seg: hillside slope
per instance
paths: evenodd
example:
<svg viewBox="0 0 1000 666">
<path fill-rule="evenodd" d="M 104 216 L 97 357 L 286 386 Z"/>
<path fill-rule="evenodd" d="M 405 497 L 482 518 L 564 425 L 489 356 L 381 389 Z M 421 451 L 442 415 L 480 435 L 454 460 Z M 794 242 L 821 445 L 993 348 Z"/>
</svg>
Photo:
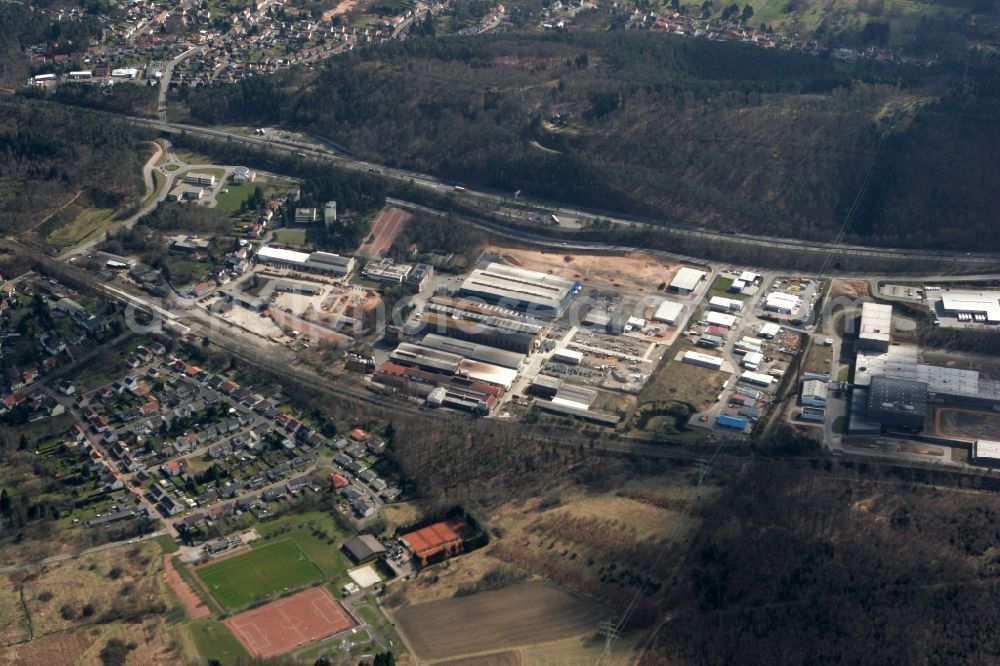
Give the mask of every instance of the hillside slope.
<svg viewBox="0 0 1000 666">
<path fill-rule="evenodd" d="M 837 234 L 879 149 L 878 174 L 893 172 L 878 182 L 877 198 L 868 197 L 850 226 L 846 238 L 860 242 L 982 248 L 983 241 L 1000 248 L 1000 234 L 983 234 L 993 222 L 995 187 L 967 197 L 967 174 L 943 169 L 924 171 L 916 167 L 931 153 L 941 165 L 976 164 L 981 184 L 999 178 L 1000 132 L 982 131 L 972 140 L 959 140 L 967 128 L 960 122 L 939 123 L 933 114 L 952 116 L 954 105 L 992 108 L 998 97 L 994 86 L 953 86 L 944 67 L 931 71 L 853 65 L 737 44 L 719 44 L 645 33 L 574 33 L 542 37 L 513 35 L 435 41 L 419 39 L 372 49 L 330 62 L 320 73 L 296 72 L 188 93 L 192 118 L 205 122 L 285 122 L 343 142 L 366 158 L 459 179 L 575 203 L 739 232 L 828 240 Z M 941 200 L 962 200 L 962 209 L 913 206 L 929 193 L 928 178 Z M 995 128 L 996 117 L 979 112 L 981 128 Z M 997 65 L 974 66 L 986 77 Z M 976 234 L 952 233 L 971 226 Z"/>
</svg>

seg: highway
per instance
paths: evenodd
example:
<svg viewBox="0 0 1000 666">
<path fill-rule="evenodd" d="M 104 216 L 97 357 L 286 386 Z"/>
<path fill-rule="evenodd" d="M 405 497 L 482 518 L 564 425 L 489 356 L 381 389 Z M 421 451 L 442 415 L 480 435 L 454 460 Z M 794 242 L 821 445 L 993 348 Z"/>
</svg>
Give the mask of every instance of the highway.
<svg viewBox="0 0 1000 666">
<path fill-rule="evenodd" d="M 660 230 L 666 229 L 687 238 L 772 249 L 783 248 L 793 251 L 823 252 L 835 255 L 915 261 L 930 259 L 953 264 L 958 268 L 982 267 L 984 273 L 994 270 L 1000 258 L 997 253 L 971 253 L 892 248 L 875 248 L 856 245 L 799 240 L 758 235 L 728 234 L 680 224 L 626 216 L 606 211 L 566 206 L 559 203 L 536 198 L 520 197 L 515 202 L 510 194 L 489 189 L 464 187 L 459 192 L 454 184 L 430 175 L 398 168 L 392 168 L 346 155 L 331 148 L 323 141 L 310 142 L 248 135 L 221 129 L 132 117 L 129 121 L 161 132 L 173 134 L 187 133 L 191 135 L 238 142 L 251 146 L 295 154 L 299 153 L 350 170 L 375 173 L 400 185 L 412 184 L 440 195 L 449 194 L 462 203 L 488 210 L 495 210 L 501 207 L 520 214 L 522 224 L 530 224 L 530 219 L 551 214 L 572 219 L 590 219 L 600 217 L 618 225 L 637 224 Z M 530 232 L 519 226 L 506 226 L 492 221 L 493 231 L 521 239 L 557 244 L 550 236 Z M 573 242 L 568 248 L 627 251 L 646 248 L 617 247 L 593 243 Z"/>
</svg>

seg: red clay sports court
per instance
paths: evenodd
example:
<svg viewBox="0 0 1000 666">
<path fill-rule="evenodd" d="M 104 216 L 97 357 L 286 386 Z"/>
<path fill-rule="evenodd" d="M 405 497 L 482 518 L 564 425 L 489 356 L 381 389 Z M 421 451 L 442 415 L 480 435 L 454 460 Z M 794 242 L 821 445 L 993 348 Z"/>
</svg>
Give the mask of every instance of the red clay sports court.
<svg viewBox="0 0 1000 666">
<path fill-rule="evenodd" d="M 383 257 L 401 230 L 403 226 L 410 218 L 410 214 L 398 208 L 391 207 L 381 211 L 374 222 L 369 236 L 370 242 L 363 243 L 359 249 L 357 255 L 369 257 Z"/>
<path fill-rule="evenodd" d="M 227 626 L 253 656 L 264 659 L 283 654 L 312 641 L 337 634 L 358 625 L 354 619 L 325 587 L 316 587 L 242 613 L 225 620 Z"/>
</svg>

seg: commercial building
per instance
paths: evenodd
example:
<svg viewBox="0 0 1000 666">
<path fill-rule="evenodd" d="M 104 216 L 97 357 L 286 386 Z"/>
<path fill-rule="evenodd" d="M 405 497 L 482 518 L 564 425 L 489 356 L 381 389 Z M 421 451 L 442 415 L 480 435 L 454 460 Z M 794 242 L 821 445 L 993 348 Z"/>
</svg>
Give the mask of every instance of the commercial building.
<svg viewBox="0 0 1000 666">
<path fill-rule="evenodd" d="M 695 342 L 696 346 L 712 349 L 716 349 L 724 345 L 724 337 L 714 333 L 705 333 L 700 336 L 699 339 Z"/>
<path fill-rule="evenodd" d="M 560 348 L 555 350 L 551 357 L 553 361 L 574 365 L 578 365 L 583 360 L 583 354 L 579 351 L 566 348 Z"/>
<path fill-rule="evenodd" d="M 112 78 L 135 79 L 138 75 L 138 69 L 134 68 L 119 68 L 111 71 L 110 75 Z"/>
<path fill-rule="evenodd" d="M 975 441 L 972 446 L 971 455 L 973 462 L 997 466 L 1000 465 L 1000 441 L 979 439 Z"/>
<path fill-rule="evenodd" d="M 621 421 L 621 417 L 617 415 L 598 412 L 588 409 L 584 409 L 574 405 L 552 401 L 541 400 L 534 403 L 541 410 L 563 416 L 569 416 L 592 422 L 596 424 L 609 427 L 613 427 Z"/>
<path fill-rule="evenodd" d="M 745 368 L 752 371 L 757 371 L 762 363 L 764 358 L 762 353 L 758 352 L 749 352 L 744 355 L 741 365 Z"/>
<path fill-rule="evenodd" d="M 739 430 L 745 430 L 749 424 L 746 418 L 739 416 L 734 416 L 726 414 L 723 414 L 718 417 L 716 422 L 719 426 L 731 428 Z"/>
<path fill-rule="evenodd" d="M 885 352 L 889 349 L 891 335 L 892 305 L 866 302 L 862 304 L 862 310 L 858 340 L 858 348 L 866 351 Z"/>
<path fill-rule="evenodd" d="M 923 382 L 898 379 L 883 376 L 873 377 L 868 389 L 867 410 L 867 421 L 880 424 L 885 429 L 918 432 L 923 429 L 928 399 L 928 385 Z"/>
<path fill-rule="evenodd" d="M 819 408 L 825 408 L 828 397 L 828 383 L 820 380 L 803 380 L 800 395 L 800 402 L 804 406 Z"/>
<path fill-rule="evenodd" d="M 754 385 L 765 387 L 769 387 L 773 382 L 775 378 L 769 375 L 749 371 L 743 373 L 740 378 L 740 381 Z"/>
<path fill-rule="evenodd" d="M 674 301 L 664 300 L 658 307 L 652 317 L 654 321 L 665 323 L 669 325 L 675 325 L 684 311 L 684 304 Z"/>
<path fill-rule="evenodd" d="M 682 362 L 685 363 L 714 370 L 721 370 L 724 360 L 724 358 L 693 351 L 686 351 L 682 357 Z"/>
<path fill-rule="evenodd" d="M 213 174 L 206 174 L 194 172 L 191 172 L 185 175 L 185 183 L 205 187 L 210 187 L 215 185 L 216 179 Z"/>
<path fill-rule="evenodd" d="M 710 325 L 714 325 L 729 329 L 733 327 L 737 320 L 736 316 L 713 311 L 706 313 L 705 322 Z"/>
<path fill-rule="evenodd" d="M 707 273 L 703 271 L 686 266 L 679 269 L 667 287 L 669 291 L 684 294 L 688 294 L 696 289 L 701 280 L 703 280 Z"/>
<path fill-rule="evenodd" d="M 190 236 L 185 234 L 181 234 L 173 237 L 169 247 L 169 251 L 175 254 L 190 255 L 197 254 L 201 252 L 207 252 L 210 244 L 209 240 Z"/>
<path fill-rule="evenodd" d="M 415 531 L 401 535 L 400 539 L 413 553 L 422 566 L 439 561 L 462 552 L 464 541 L 472 535 L 472 529 L 463 520 L 454 519 L 432 524 Z"/>
<path fill-rule="evenodd" d="M 721 312 L 738 312 L 742 310 L 743 305 L 742 301 L 719 296 L 713 296 L 708 303 L 711 310 Z"/>
<path fill-rule="evenodd" d="M 73 71 L 69 72 L 68 77 L 73 80 L 90 79 L 93 75 L 92 71 L 86 70 L 80 71 Z"/>
<path fill-rule="evenodd" d="M 295 208 L 294 223 L 302 225 L 309 225 L 315 223 L 317 219 L 317 209 L 309 207 L 310 208 Z"/>
<path fill-rule="evenodd" d="M 176 202 L 185 201 L 197 201 L 201 199 L 203 195 L 203 188 L 184 184 L 180 184 L 168 193 L 167 200 Z"/>
<path fill-rule="evenodd" d="M 407 264 L 397 264 L 388 258 L 368 263 L 364 268 L 361 274 L 366 278 L 378 282 L 397 285 L 403 284 L 404 280 L 412 269 L 412 266 Z"/>
<path fill-rule="evenodd" d="M 348 275 L 354 270 L 355 262 L 353 258 L 326 252 L 319 252 L 308 253 L 267 246 L 262 246 L 255 257 L 258 262 L 270 266 L 288 268 L 304 271 L 342 276 Z"/>
<path fill-rule="evenodd" d="M 372 561 L 386 554 L 386 548 L 377 538 L 369 534 L 362 534 L 348 540 L 342 547 L 343 552 L 356 564 L 361 564 Z"/>
<path fill-rule="evenodd" d="M 249 168 L 244 166 L 238 166 L 233 168 L 231 176 L 231 181 L 237 185 L 245 184 L 256 181 L 256 172 Z"/>
<path fill-rule="evenodd" d="M 782 329 L 780 325 L 770 322 L 769 322 L 762 325 L 758 331 L 758 337 L 766 339 L 772 339 L 780 335 Z"/>
<path fill-rule="evenodd" d="M 420 263 L 413 266 L 404 279 L 405 286 L 412 292 L 418 292 L 423 289 L 434 275 L 434 270 L 432 265 Z"/>
<path fill-rule="evenodd" d="M 940 303 L 942 314 L 956 318 L 961 322 L 991 324 L 1000 324 L 1000 291 L 974 291 L 950 290 L 942 292 Z"/>
<path fill-rule="evenodd" d="M 484 268 L 474 270 L 459 288 L 460 296 L 480 298 L 486 301 L 525 311 L 533 315 L 549 318 L 559 316 L 572 298 L 580 289 L 580 282 L 542 273 L 496 263 L 490 263 Z"/>
<path fill-rule="evenodd" d="M 770 311 L 790 315 L 800 307 L 801 299 L 797 296 L 784 292 L 779 292 L 775 291 L 767 294 L 764 305 L 764 309 Z"/>
</svg>

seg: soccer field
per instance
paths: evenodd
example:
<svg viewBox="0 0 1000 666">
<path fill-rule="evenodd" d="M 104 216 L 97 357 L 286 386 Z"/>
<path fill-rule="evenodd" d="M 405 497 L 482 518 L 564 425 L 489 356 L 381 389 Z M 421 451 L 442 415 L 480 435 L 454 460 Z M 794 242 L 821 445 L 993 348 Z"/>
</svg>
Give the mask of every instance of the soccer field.
<svg viewBox="0 0 1000 666">
<path fill-rule="evenodd" d="M 195 571 L 218 602 L 230 610 L 236 610 L 244 607 L 262 596 L 280 592 L 287 588 L 294 588 L 322 578 L 322 573 L 293 539 L 283 539 L 253 549 L 248 553 L 199 568 Z"/>
</svg>

